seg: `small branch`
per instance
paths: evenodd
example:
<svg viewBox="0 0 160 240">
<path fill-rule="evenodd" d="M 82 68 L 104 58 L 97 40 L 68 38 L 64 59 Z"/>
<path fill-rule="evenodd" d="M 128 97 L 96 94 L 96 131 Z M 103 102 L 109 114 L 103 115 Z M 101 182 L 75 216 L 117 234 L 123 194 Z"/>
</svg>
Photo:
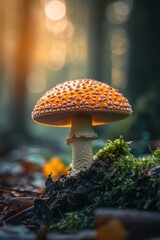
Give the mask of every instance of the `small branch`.
<svg viewBox="0 0 160 240">
<path fill-rule="evenodd" d="M 14 216 L 10 217 L 7 219 L 5 221 L 6 224 L 15 224 L 20 223 L 21 220 L 25 218 L 25 217 L 31 213 L 33 213 L 34 207 L 35 206 L 32 206 L 24 210 L 19 213 L 15 214 Z"/>
</svg>

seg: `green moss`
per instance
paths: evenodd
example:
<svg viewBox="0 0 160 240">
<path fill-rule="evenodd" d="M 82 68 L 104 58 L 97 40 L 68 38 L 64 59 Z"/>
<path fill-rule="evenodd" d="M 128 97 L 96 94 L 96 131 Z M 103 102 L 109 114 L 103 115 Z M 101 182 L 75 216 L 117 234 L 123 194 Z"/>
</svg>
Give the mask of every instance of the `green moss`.
<svg viewBox="0 0 160 240">
<path fill-rule="evenodd" d="M 106 146 L 94 155 L 94 160 L 102 160 L 107 158 L 111 158 L 117 160 L 123 156 L 126 156 L 131 157 L 131 152 L 130 154 L 131 148 L 130 150 L 129 145 L 132 143 L 130 142 L 126 142 L 123 138 L 121 135 L 120 138 L 113 141 L 109 140 L 107 140 Z"/>
<path fill-rule="evenodd" d="M 89 197 L 91 200 L 92 204 L 76 212 L 66 213 L 65 218 L 55 225 L 53 226 L 59 229 L 82 229 L 94 227 L 94 213 L 95 209 L 102 207 L 113 208 L 126 208 L 148 210 L 156 211 L 160 211 L 160 148 L 153 152 L 148 156 L 141 158 L 136 158 L 131 154 L 130 143 L 132 142 L 127 142 L 121 137 L 113 141 L 108 140 L 106 146 L 97 153 L 94 157 L 94 161 L 103 161 L 106 159 L 113 159 L 112 164 L 106 169 L 106 173 L 99 184 L 98 182 L 96 186 L 102 185 L 105 190 L 96 196 L 90 193 Z"/>
</svg>

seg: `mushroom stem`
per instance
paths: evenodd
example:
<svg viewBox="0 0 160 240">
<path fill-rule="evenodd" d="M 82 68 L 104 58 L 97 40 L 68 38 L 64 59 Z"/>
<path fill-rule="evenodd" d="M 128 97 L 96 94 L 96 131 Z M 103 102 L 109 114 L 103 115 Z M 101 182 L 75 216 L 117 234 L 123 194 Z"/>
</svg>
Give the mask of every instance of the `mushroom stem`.
<svg viewBox="0 0 160 240">
<path fill-rule="evenodd" d="M 92 139 L 76 138 L 74 136 L 72 146 L 72 173 L 75 174 L 90 167 L 91 163 L 92 165 L 93 158 L 92 143 Z"/>
<path fill-rule="evenodd" d="M 72 124 L 70 133 L 68 138 L 67 139 L 67 144 L 72 144 L 72 173 L 75 174 L 81 171 L 82 170 L 84 170 L 90 166 L 93 160 L 92 144 L 92 140 L 96 138 L 97 138 L 97 134 L 94 131 L 92 125 L 92 116 L 90 115 L 84 114 L 82 115 L 78 115 L 72 116 Z"/>
</svg>

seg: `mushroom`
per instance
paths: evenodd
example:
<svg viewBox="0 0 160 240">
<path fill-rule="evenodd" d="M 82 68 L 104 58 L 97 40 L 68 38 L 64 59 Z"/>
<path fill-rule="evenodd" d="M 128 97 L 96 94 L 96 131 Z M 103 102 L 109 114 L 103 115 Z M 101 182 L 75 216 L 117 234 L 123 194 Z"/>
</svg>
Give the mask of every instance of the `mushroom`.
<svg viewBox="0 0 160 240">
<path fill-rule="evenodd" d="M 97 138 L 97 135 L 94 131 L 92 126 L 100 125 L 122 120 L 126 118 L 131 115 L 132 111 L 131 107 L 127 99 L 120 93 L 115 89 L 104 83 L 91 79 L 79 79 L 75 80 L 71 80 L 57 85 L 40 98 L 34 108 L 32 115 L 32 119 L 36 122 L 46 125 L 56 126 L 61 127 L 71 127 L 70 133 L 66 141 L 67 144 L 72 144 L 72 175 L 76 174 L 82 170 L 89 168 L 93 161 L 92 144 L 93 139 Z"/>
</svg>

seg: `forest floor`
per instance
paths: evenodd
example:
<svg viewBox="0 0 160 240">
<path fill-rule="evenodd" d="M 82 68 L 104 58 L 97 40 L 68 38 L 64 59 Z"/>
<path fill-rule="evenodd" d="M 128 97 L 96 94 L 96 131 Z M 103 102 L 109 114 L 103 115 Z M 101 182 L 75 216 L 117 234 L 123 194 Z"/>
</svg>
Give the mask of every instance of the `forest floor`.
<svg viewBox="0 0 160 240">
<path fill-rule="evenodd" d="M 98 152 L 94 157 L 94 161 L 91 167 L 81 172 L 75 176 L 69 175 L 62 175 L 53 180 L 50 174 L 46 180 L 42 177 L 41 182 L 45 184 L 42 188 L 36 186 L 35 182 L 35 166 L 22 162 L 23 168 L 23 172 L 18 173 L 18 164 L 15 169 L 10 172 L 1 172 L 0 177 L 1 182 L 0 191 L 0 218 L 1 222 L 0 235 L 0 239 L 9 239 L 10 235 L 14 236 L 19 239 L 43 239 L 42 236 L 49 238 L 49 234 L 58 232 L 70 234 L 78 231 L 91 230 L 95 231 L 95 211 L 100 208 L 131 209 L 160 212 L 160 148 L 144 157 L 136 158 L 131 154 L 130 145 L 122 137 L 114 141 L 108 141 L 105 147 Z M 21 187 L 19 185 L 20 181 Z"/>
</svg>

